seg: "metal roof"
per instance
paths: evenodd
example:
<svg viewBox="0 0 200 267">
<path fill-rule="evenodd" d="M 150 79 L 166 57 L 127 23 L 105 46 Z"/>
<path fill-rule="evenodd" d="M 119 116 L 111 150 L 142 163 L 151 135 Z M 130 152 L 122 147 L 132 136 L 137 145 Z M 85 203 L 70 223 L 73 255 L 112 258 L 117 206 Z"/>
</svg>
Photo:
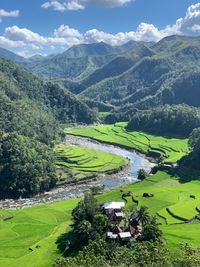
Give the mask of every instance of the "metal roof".
<svg viewBox="0 0 200 267">
<path fill-rule="evenodd" d="M 123 232 L 118 234 L 120 238 L 127 238 L 131 237 L 131 233 L 129 232 Z"/>
<path fill-rule="evenodd" d="M 125 203 L 123 202 L 106 202 L 108 203 L 104 203 L 103 208 L 106 209 L 120 209 L 125 206 Z"/>
</svg>

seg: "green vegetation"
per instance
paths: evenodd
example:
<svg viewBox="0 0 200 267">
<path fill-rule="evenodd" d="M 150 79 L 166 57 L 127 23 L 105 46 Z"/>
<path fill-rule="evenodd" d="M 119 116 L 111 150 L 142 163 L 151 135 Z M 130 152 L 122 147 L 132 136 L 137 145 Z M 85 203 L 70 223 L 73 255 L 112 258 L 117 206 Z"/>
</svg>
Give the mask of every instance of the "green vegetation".
<svg viewBox="0 0 200 267">
<path fill-rule="evenodd" d="M 138 223 L 142 229 L 142 235 L 136 239 L 132 238 L 127 242 L 116 240 L 113 242 L 106 238 L 106 232 L 113 228 L 112 224 L 116 223 L 117 225 L 121 222 L 112 222 L 109 218 L 102 210 L 96 199 L 94 197 L 91 192 L 87 192 L 72 212 L 72 229 L 58 239 L 58 246 L 66 257 L 68 258 L 65 260 L 58 261 L 55 266 L 80 266 L 96 266 L 101 263 L 101 266 L 120 266 L 125 263 L 126 266 L 143 266 L 147 265 L 156 266 L 162 266 L 168 262 L 169 258 L 169 254 L 162 241 L 162 233 L 159 229 L 156 219 L 148 214 L 148 209 L 142 206 L 138 211 Z M 159 247 L 159 256 L 156 255 L 156 251 Z M 141 257 L 141 254 L 145 254 L 145 257 Z M 122 220 L 121 223 L 125 224 Z M 69 256 L 75 256 L 76 257 L 69 257 Z"/>
<path fill-rule="evenodd" d="M 0 134 L 0 186 L 1 198 L 14 198 L 25 197 L 39 193 L 48 190 L 54 186 L 56 182 L 55 169 L 54 156 L 52 150 L 48 146 L 37 141 L 24 136 L 19 135 L 15 133 L 7 134 Z"/>
<path fill-rule="evenodd" d="M 0 58 L 0 128 L 2 132 L 0 136 L 0 171 L 0 186 L 1 194 L 0 198 L 8 197 L 13 198 L 21 196 L 29 196 L 36 193 L 47 190 L 55 185 L 55 176 L 53 179 L 54 159 L 51 150 L 54 144 L 58 142 L 63 134 L 60 129 L 64 123 L 75 122 L 92 123 L 96 118 L 96 113 L 91 110 L 88 106 L 80 101 L 68 91 L 59 85 L 49 82 L 45 82 L 32 75 L 16 64 Z"/>
<path fill-rule="evenodd" d="M 120 170 L 128 163 L 127 160 L 122 157 L 108 153 L 103 152 L 90 149 L 83 148 L 71 145 L 63 145 L 65 144 L 56 146 L 54 150 L 56 155 L 56 159 L 57 171 L 59 179 L 58 184 L 61 183 L 72 182 L 76 182 L 90 178 L 94 177 L 98 174 L 103 173 L 112 173 L 116 172 Z"/>
<path fill-rule="evenodd" d="M 180 159 L 184 156 L 188 154 L 189 152 L 188 140 L 186 139 L 167 138 L 159 136 L 151 135 L 146 133 L 140 132 L 128 132 L 126 129 L 127 123 L 117 123 L 113 125 L 102 125 L 93 127 L 70 129 L 65 130 L 65 133 L 68 134 L 87 137 L 104 142 L 120 145 L 127 148 L 132 148 L 145 153 L 151 156 L 155 156 L 163 158 L 165 162 L 175 162 Z"/>
<path fill-rule="evenodd" d="M 0 102 L 1 106 L 0 113 L 0 127 L 1 131 L 10 132 L 16 131 L 20 134 L 33 138 L 37 138 L 40 142 L 49 143 L 55 140 L 56 136 L 59 132 L 59 123 L 77 122 L 90 123 L 94 121 L 96 117 L 95 113 L 79 100 L 65 89 L 64 88 L 50 82 L 45 82 L 30 74 L 16 64 L 0 58 Z"/>
<path fill-rule="evenodd" d="M 28 62 L 23 64 L 27 69 L 39 75 L 41 75 L 47 78 L 64 79 L 69 79 L 70 81 L 77 82 L 77 86 L 75 88 L 72 84 L 72 90 L 74 93 L 78 93 L 86 88 L 90 85 L 92 81 L 97 82 L 101 79 L 119 74 L 127 69 L 137 60 L 139 60 L 142 55 L 142 51 L 138 51 L 132 59 L 127 58 L 125 53 L 131 50 L 135 47 L 140 46 L 140 42 L 130 42 L 127 44 L 120 46 L 111 46 L 102 42 L 91 44 L 82 44 L 74 46 L 70 48 L 62 54 L 59 54 L 49 58 L 45 58 L 41 60 L 37 61 Z M 120 59 L 119 55 L 122 55 L 122 59 Z M 116 63 L 118 63 L 118 68 L 116 68 Z M 105 68 L 103 67 L 105 64 Z M 143 54 L 144 57 L 144 51 Z"/>
<path fill-rule="evenodd" d="M 142 131 L 162 135 L 167 136 L 171 136 L 188 137 L 191 132 L 196 128 L 200 126 L 200 109 L 192 107 L 185 105 L 174 105 L 170 106 L 165 104 L 164 106 L 158 107 L 150 110 L 140 111 L 136 112 L 131 118 L 127 127 L 129 130 Z"/>
<path fill-rule="evenodd" d="M 145 54 L 141 54 L 138 60 L 127 70 L 117 76 L 110 75 L 108 79 L 103 79 L 87 88 L 80 95 L 82 100 L 84 98 L 111 104 L 116 107 L 113 111 L 113 116 L 117 117 L 115 121 L 120 121 L 124 116 L 123 120 L 129 121 L 129 115 L 134 114 L 134 109 L 151 109 L 152 107 L 161 106 L 164 104 L 180 104 L 184 103 L 189 105 L 198 107 L 200 103 L 199 101 L 200 97 L 198 87 L 199 89 L 200 77 L 200 61 L 199 37 L 195 38 L 180 36 L 171 36 L 163 39 L 150 47 L 150 53 L 146 55 Z M 94 81 L 98 81 L 99 72 L 96 72 L 96 77 L 92 77 Z M 128 58 L 131 59 L 131 53 L 129 50 Z M 120 68 L 120 65 L 113 68 Z"/>
<path fill-rule="evenodd" d="M 71 211 L 76 205 L 78 201 L 75 199 L 55 203 L 17 210 L 10 210 L 8 211 L 0 210 L 0 266 L 7 267 L 17 267 L 21 266 L 28 267 L 49 267 L 56 259 L 60 254 L 56 244 L 57 238 L 69 228 L 71 221 Z"/>
<path fill-rule="evenodd" d="M 193 130 L 189 138 L 189 142 L 191 146 L 193 149 L 191 153 L 186 157 L 183 158 L 180 162 L 181 169 L 182 168 L 186 167 L 190 169 L 188 171 L 187 169 L 187 173 L 184 174 L 183 170 L 182 173 L 184 177 L 186 175 L 193 176 L 193 179 L 197 171 L 199 172 L 200 170 L 200 128 L 197 128 Z M 186 171 L 185 169 L 185 173 Z"/>
<path fill-rule="evenodd" d="M 13 265 L 13 267 L 21 265 L 29 267 L 34 266 L 37 262 L 37 267 L 48 267 L 59 256 L 59 252 L 56 248 L 56 240 L 66 229 L 71 223 L 71 212 L 77 204 L 78 200 L 67 200 L 61 202 L 29 208 L 21 210 L 11 211 L 0 210 L 0 218 L 7 217 L 11 214 L 13 218 L 1 221 L 0 234 L 1 237 L 0 246 L 1 255 L 0 260 L 0 264 L 5 267 Z M 98 202 L 102 203 L 110 201 L 122 201 L 122 192 L 132 191 L 134 195 L 134 199 L 138 201 L 138 207 L 131 197 L 126 197 L 127 203 L 125 207 L 127 211 L 144 206 L 148 207 L 150 215 L 157 215 L 161 224 L 160 228 L 163 232 L 164 239 L 167 241 L 167 245 L 172 253 L 179 254 L 179 243 L 186 242 L 197 247 L 199 246 L 200 234 L 200 224 L 198 220 L 194 220 L 194 222 L 183 224 L 183 221 L 175 218 L 165 209 L 168 208 L 177 216 L 187 219 L 191 219 L 194 215 L 199 213 L 196 209 L 200 204 L 200 181 L 191 181 L 182 185 L 178 179 L 164 172 L 159 172 L 139 183 L 122 187 L 98 196 L 97 197 Z M 147 198 L 143 197 L 144 192 L 152 193 L 155 197 Z M 29 252 L 29 247 L 34 248 L 33 252 Z M 191 199 L 189 195 L 195 195 L 195 199 Z M 37 249 L 35 248 L 38 243 L 41 247 Z"/>
</svg>

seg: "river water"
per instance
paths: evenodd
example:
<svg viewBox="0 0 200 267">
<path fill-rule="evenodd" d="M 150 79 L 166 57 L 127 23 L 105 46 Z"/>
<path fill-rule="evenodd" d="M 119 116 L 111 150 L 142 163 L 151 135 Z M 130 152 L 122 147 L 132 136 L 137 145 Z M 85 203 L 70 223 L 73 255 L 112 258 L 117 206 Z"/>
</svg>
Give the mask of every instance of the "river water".
<svg viewBox="0 0 200 267">
<path fill-rule="evenodd" d="M 102 175 L 99 179 L 85 183 L 77 185 L 68 185 L 59 187 L 47 192 L 28 199 L 21 199 L 17 200 L 7 199 L 0 202 L 0 208 L 13 209 L 28 207 L 38 204 L 47 203 L 66 199 L 79 197 L 83 195 L 85 190 L 95 185 L 104 186 L 106 191 L 122 185 L 127 184 L 133 183 L 137 181 L 137 173 L 140 168 L 144 169 L 149 172 L 155 164 L 151 162 L 142 155 L 140 155 L 133 151 L 130 151 L 110 145 L 99 143 L 88 139 L 70 136 L 67 136 L 65 141 L 67 144 L 78 145 L 78 146 L 93 149 L 111 153 L 128 158 L 130 162 L 129 167 L 119 173 L 110 175 L 106 174 Z"/>
</svg>

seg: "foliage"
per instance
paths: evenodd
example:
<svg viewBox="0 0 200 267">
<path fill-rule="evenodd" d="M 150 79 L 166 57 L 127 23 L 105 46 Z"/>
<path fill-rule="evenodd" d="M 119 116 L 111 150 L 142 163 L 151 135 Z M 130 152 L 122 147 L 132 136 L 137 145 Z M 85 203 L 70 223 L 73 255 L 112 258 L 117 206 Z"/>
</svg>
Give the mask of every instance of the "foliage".
<svg viewBox="0 0 200 267">
<path fill-rule="evenodd" d="M 200 97 L 199 93 L 200 75 L 199 61 L 200 57 L 199 38 L 195 38 L 180 36 L 171 36 L 163 39 L 156 44 L 150 47 L 152 53 L 145 56 L 146 57 L 141 56 L 140 60 L 136 61 L 131 68 L 117 76 L 107 78 L 101 80 L 97 83 L 93 84 L 81 93 L 81 98 L 92 99 L 97 101 L 114 105 L 121 120 L 127 120 L 130 113 L 130 109 L 150 109 L 156 106 L 161 106 L 164 104 L 180 104 L 184 103 L 189 105 L 198 107 L 200 103 L 199 101 Z M 128 58 L 131 59 L 131 53 L 129 50 Z M 113 110 L 112 116 L 115 116 L 116 110 Z M 120 65 L 116 68 L 120 69 Z"/>
<path fill-rule="evenodd" d="M 42 142 L 49 143 L 54 140 L 59 132 L 59 123 L 66 123 L 70 121 L 77 122 L 82 122 L 89 123 L 95 120 L 95 113 L 91 110 L 83 103 L 78 100 L 65 89 L 55 84 L 44 82 L 22 69 L 18 65 L 6 60 L 0 58 L 0 102 L 1 106 L 0 113 L 0 127 L 2 131 L 9 132 L 16 131 L 20 134 L 36 138 Z"/>
<path fill-rule="evenodd" d="M 172 135 L 183 137 L 186 137 L 196 128 L 200 126 L 200 109 L 192 107 L 185 105 L 174 105 L 172 106 L 166 105 L 146 111 L 138 111 L 132 116 L 127 128 L 130 130 L 140 131 L 144 131 L 157 134 L 173 136 Z"/>
<path fill-rule="evenodd" d="M 189 141 L 190 145 L 193 147 L 193 151 L 186 157 L 183 158 L 179 163 L 181 167 L 183 166 L 188 167 L 190 168 L 190 172 L 195 172 L 197 169 L 199 172 L 200 168 L 200 128 L 195 128 L 197 129 L 194 129 L 190 136 Z"/>
<path fill-rule="evenodd" d="M 72 230 L 59 238 L 57 242 L 60 249 L 65 255 L 70 255 L 78 251 L 88 244 L 90 240 L 98 240 L 104 235 L 109 223 L 107 217 L 101 213 L 100 207 L 92 193 L 90 191 L 85 193 L 83 200 L 80 201 L 77 206 L 73 209 L 72 214 L 73 219 Z"/>
<path fill-rule="evenodd" d="M 127 266 L 134 267 L 139 266 L 143 267 L 152 266 L 154 267 L 161 266 L 165 267 L 170 265 L 170 255 L 164 244 L 161 242 L 135 242 L 129 246 L 121 246 L 116 243 L 109 243 L 104 240 L 100 240 L 95 241 L 91 241 L 88 246 L 87 246 L 74 257 L 61 258 L 55 263 L 54 267 L 79 267 L 77 266 L 85 267 L 89 266 L 93 267 L 100 266 L 104 266 L 108 267 L 113 266 Z"/>
<path fill-rule="evenodd" d="M 141 169 L 138 171 L 138 179 L 142 181 L 143 180 L 147 178 L 148 177 L 148 173 L 145 171 L 147 170 Z"/>
<path fill-rule="evenodd" d="M 181 257 L 180 257 L 176 260 L 174 265 L 176 266 L 187 267 L 196 267 L 200 266 L 200 248 L 195 248 L 190 245 L 186 243 L 187 244 L 182 244 L 181 248 L 182 254 L 181 252 Z"/>
<path fill-rule="evenodd" d="M 51 151 L 47 146 L 33 139 L 19 135 L 15 133 L 9 134 L 2 134 L 0 137 L 0 160 L 1 164 L 0 169 L 0 184 L 1 198 L 15 197 L 16 198 L 29 196 L 47 190 L 51 188 L 55 185 L 55 169 L 53 153 Z"/>
<path fill-rule="evenodd" d="M 144 226 L 142 233 L 142 240 L 147 241 L 156 242 L 154 241 L 161 240 L 162 234 L 161 230 L 160 230 L 157 222 L 157 218 L 155 217 L 153 217 L 149 219 Z M 144 219 L 144 214 L 143 216 L 143 221 Z M 141 217 L 141 214 L 140 215 Z"/>
</svg>

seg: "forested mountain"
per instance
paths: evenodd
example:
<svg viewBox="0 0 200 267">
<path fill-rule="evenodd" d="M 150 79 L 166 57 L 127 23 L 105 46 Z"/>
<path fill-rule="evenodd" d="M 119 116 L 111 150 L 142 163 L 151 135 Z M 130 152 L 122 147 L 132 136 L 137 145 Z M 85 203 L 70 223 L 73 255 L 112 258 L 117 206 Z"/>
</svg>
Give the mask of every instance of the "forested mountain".
<svg viewBox="0 0 200 267">
<path fill-rule="evenodd" d="M 23 131 L 24 127 L 19 123 L 25 123 L 26 120 L 29 125 L 29 120 L 33 122 L 35 118 L 40 124 L 44 115 L 45 124 L 48 124 L 55 119 L 59 122 L 64 123 L 71 121 L 90 123 L 95 120 L 95 114 L 83 103 L 65 89 L 58 85 L 50 82 L 45 82 L 39 79 L 12 62 L 0 58 L 0 76 L 1 84 L 0 89 L 2 106 L 1 104 L 1 129 L 4 130 L 11 131 L 8 129 Z M 35 123 L 31 123 L 31 127 L 34 127 Z M 11 118 L 9 118 L 9 114 L 12 114 Z M 15 115 L 17 119 L 13 119 Z M 45 119 L 46 115 L 49 119 Z M 21 116 L 17 115 L 21 113 Z"/>
<path fill-rule="evenodd" d="M 131 102 L 133 107 L 145 109 L 165 103 L 174 104 L 185 103 L 191 105 L 198 106 L 200 103 L 198 96 L 199 88 L 200 55 L 200 38 L 194 38 L 173 36 L 165 38 L 151 48 L 151 49 L 155 54 L 142 59 L 131 68 L 117 77 L 106 79 L 90 87 L 81 93 L 81 97 L 110 103 L 120 107 Z"/>
<path fill-rule="evenodd" d="M 140 60 L 145 57 L 151 56 L 155 53 L 148 48 L 144 45 L 140 43 L 134 45 L 134 48 L 133 48 L 128 52 L 123 53 L 119 56 L 115 58 L 101 68 L 98 69 L 81 82 L 81 86 L 82 85 L 86 88 L 103 80 L 107 78 L 108 78 L 120 75 L 122 73 L 123 73 L 129 69 Z"/>
<path fill-rule="evenodd" d="M 90 44 L 82 44 L 74 46 L 70 48 L 65 52 L 43 60 L 38 62 L 29 62 L 23 65 L 29 70 L 33 72 L 46 78 L 57 79 L 67 79 L 81 83 L 82 80 L 85 79 L 96 70 L 102 67 L 120 55 L 137 47 L 139 44 L 143 45 L 144 44 L 148 46 L 152 45 L 152 43 L 139 42 L 135 42 L 131 41 L 121 46 L 111 46 L 102 42 L 98 43 Z"/>
<path fill-rule="evenodd" d="M 64 88 L 56 84 L 49 82 L 45 82 L 32 75 L 13 62 L 0 58 L 0 127 L 1 131 L 0 138 L 0 185 L 1 197 L 10 197 L 29 196 L 50 188 L 55 184 L 55 170 L 53 154 L 51 148 L 52 145 L 58 137 L 60 133 L 60 123 L 66 124 L 69 122 L 79 122 L 90 123 L 96 120 L 96 114 L 85 104 L 80 101 L 73 95 Z"/>
</svg>

